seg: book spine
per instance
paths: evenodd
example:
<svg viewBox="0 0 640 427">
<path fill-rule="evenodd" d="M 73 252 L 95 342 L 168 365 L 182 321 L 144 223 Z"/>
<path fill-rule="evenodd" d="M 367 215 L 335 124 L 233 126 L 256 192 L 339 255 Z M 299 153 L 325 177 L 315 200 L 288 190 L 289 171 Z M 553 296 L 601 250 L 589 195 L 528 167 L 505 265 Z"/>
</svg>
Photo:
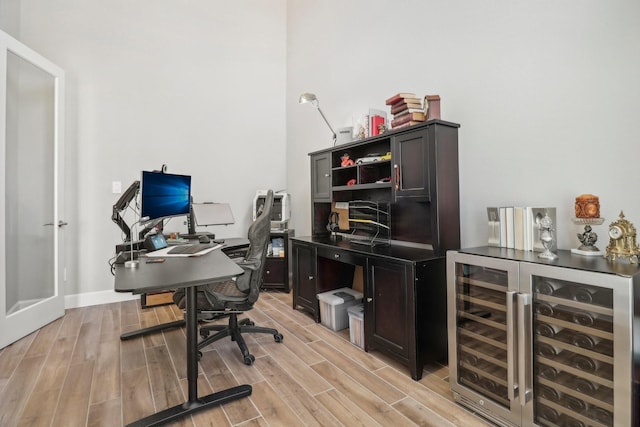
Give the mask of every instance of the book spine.
<svg viewBox="0 0 640 427">
<path fill-rule="evenodd" d="M 392 114 L 396 114 L 405 111 L 405 110 L 418 109 L 422 111 L 422 106 L 420 102 L 419 101 L 417 102 L 403 102 L 396 104 L 392 105 L 390 110 Z"/>
<path fill-rule="evenodd" d="M 394 129 L 398 129 L 410 126 L 417 124 L 424 123 L 424 121 L 412 121 L 414 120 L 398 125 L 392 125 L 393 130 Z"/>
<path fill-rule="evenodd" d="M 385 124 L 384 117 L 383 117 L 379 115 L 375 115 L 371 117 L 371 126 L 370 133 L 371 131 L 371 136 L 375 136 L 380 134 L 379 126 Z"/>
<path fill-rule="evenodd" d="M 392 120 L 391 123 L 392 127 L 397 127 L 395 126 L 400 125 L 410 121 L 414 121 L 419 122 L 424 121 L 424 116 L 414 116 L 415 112 L 410 114 L 405 114 Z"/>
</svg>

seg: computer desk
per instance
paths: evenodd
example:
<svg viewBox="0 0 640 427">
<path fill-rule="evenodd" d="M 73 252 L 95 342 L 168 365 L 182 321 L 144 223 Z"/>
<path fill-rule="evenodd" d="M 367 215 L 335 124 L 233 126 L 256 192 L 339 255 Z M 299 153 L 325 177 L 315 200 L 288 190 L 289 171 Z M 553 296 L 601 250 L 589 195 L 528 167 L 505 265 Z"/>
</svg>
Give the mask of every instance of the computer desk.
<svg viewBox="0 0 640 427">
<path fill-rule="evenodd" d="M 157 426 L 180 418 L 201 410 L 250 395 L 253 388 L 249 385 L 240 385 L 199 398 L 197 388 L 198 366 L 198 342 L 197 333 L 198 325 L 196 301 L 196 287 L 217 281 L 225 280 L 243 273 L 242 269 L 221 250 L 215 250 L 204 255 L 189 257 L 168 257 L 161 263 L 147 263 L 147 259 L 143 257 L 139 259 L 139 265 L 135 268 L 128 268 L 121 264 L 115 266 L 115 290 L 119 292 L 132 292 L 136 294 L 172 289 L 185 288 L 186 298 L 186 308 L 185 312 L 188 394 L 188 400 L 182 404 L 161 411 L 130 424 L 130 426 Z"/>
<path fill-rule="evenodd" d="M 177 320 L 132 331 L 126 332 L 120 335 L 121 340 L 126 340 L 173 328 L 185 326 L 185 319 Z M 220 249 L 226 254 L 231 256 L 233 258 L 233 254 L 247 249 L 250 241 L 246 238 L 230 238 L 228 239 L 224 239 L 224 247 Z M 144 255 L 141 258 L 141 262 L 145 261 Z M 197 242 L 196 238 L 193 242 Z M 165 291 L 168 289 L 161 289 Z M 148 292 L 140 292 L 142 293 L 147 293 Z"/>
</svg>

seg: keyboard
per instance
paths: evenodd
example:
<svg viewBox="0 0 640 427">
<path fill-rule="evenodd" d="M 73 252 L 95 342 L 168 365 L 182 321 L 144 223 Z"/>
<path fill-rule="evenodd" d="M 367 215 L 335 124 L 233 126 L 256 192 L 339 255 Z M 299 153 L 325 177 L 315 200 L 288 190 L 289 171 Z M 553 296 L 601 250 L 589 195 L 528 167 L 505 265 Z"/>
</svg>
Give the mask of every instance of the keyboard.
<svg viewBox="0 0 640 427">
<path fill-rule="evenodd" d="M 209 244 L 186 244 L 184 245 L 178 245 L 170 249 L 167 253 L 170 254 L 195 254 L 201 251 L 213 247 Z"/>
</svg>

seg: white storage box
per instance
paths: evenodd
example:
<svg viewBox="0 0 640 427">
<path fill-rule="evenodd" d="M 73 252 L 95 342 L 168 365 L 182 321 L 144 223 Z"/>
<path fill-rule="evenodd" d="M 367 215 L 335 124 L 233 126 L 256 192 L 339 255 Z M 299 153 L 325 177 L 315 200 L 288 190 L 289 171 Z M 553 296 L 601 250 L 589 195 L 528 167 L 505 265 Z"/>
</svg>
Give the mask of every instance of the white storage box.
<svg viewBox="0 0 640 427">
<path fill-rule="evenodd" d="M 364 318 L 364 306 L 365 305 L 361 304 L 351 306 L 347 310 L 349 319 L 350 339 L 351 343 L 363 349 L 364 349 L 364 326 L 363 322 Z"/>
<path fill-rule="evenodd" d="M 349 325 L 349 321 L 347 311 L 348 307 L 362 303 L 363 294 L 350 288 L 346 287 L 318 294 L 317 297 L 320 302 L 320 313 L 321 323 L 325 326 L 335 331 L 346 329 Z"/>
</svg>

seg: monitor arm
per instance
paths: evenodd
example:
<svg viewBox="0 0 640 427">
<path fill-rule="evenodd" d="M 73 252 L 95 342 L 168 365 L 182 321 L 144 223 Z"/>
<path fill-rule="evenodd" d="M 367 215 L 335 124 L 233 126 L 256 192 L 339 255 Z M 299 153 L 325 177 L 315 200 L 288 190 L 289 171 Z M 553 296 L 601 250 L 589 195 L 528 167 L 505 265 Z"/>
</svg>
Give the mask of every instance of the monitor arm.
<svg viewBox="0 0 640 427">
<path fill-rule="evenodd" d="M 124 211 L 135 198 L 140 187 L 140 181 L 134 181 L 113 206 L 112 215 L 112 219 L 119 227 L 125 235 L 125 241 L 129 241 L 131 238 L 131 232 L 130 228 L 126 223 L 122 217 L 120 212 Z"/>
</svg>

